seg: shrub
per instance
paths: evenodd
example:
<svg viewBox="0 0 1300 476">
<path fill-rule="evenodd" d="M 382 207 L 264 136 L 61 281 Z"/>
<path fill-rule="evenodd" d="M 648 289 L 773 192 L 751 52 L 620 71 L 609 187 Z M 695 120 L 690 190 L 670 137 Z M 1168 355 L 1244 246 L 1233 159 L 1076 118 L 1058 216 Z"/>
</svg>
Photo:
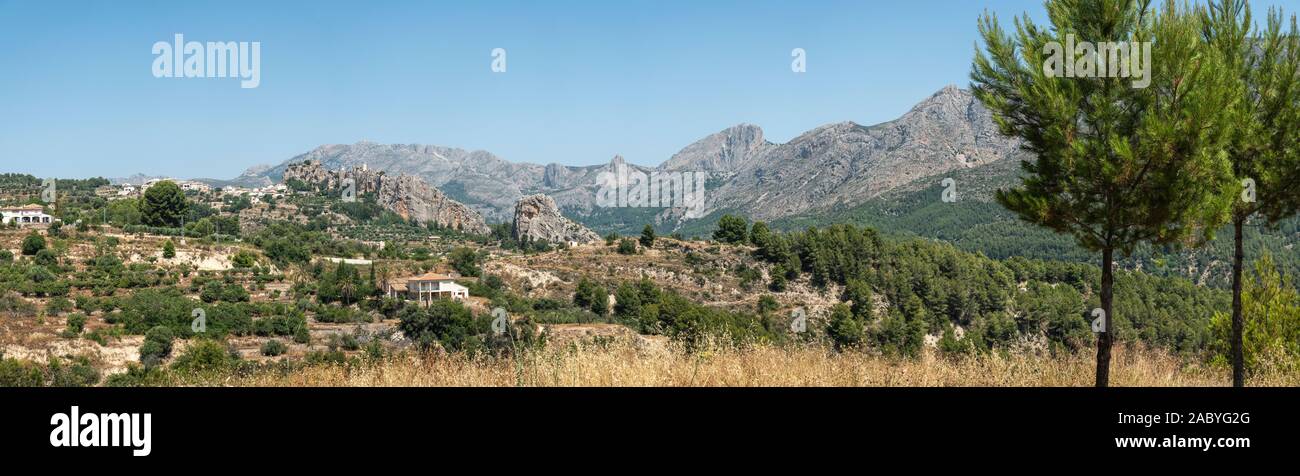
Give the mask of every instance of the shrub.
<svg viewBox="0 0 1300 476">
<path fill-rule="evenodd" d="M 171 367 L 175 370 L 186 372 L 204 372 L 219 371 L 227 369 L 234 365 L 235 359 L 223 344 L 217 341 L 208 339 L 200 339 L 191 345 L 180 355 L 176 358 Z"/>
<path fill-rule="evenodd" d="M 632 283 L 624 282 L 617 287 L 615 294 L 615 304 L 614 311 L 617 316 L 621 318 L 635 318 L 640 315 L 642 306 L 642 301 L 639 290 Z"/>
<path fill-rule="evenodd" d="M 22 254 L 28 256 L 33 256 L 42 250 L 46 249 L 47 244 L 45 238 L 35 231 L 33 231 L 27 235 L 22 242 Z"/>
<path fill-rule="evenodd" d="M 174 339 L 174 335 L 170 329 L 164 326 L 156 326 L 148 331 L 145 336 L 145 340 L 139 350 L 141 363 L 147 368 L 152 368 L 157 366 L 163 362 L 172 353 L 172 343 Z"/>
<path fill-rule="evenodd" d="M 43 374 L 39 366 L 29 361 L 13 359 L 14 358 L 4 358 L 0 360 L 0 387 L 38 387 L 43 385 L 44 381 Z"/>
<path fill-rule="evenodd" d="M 241 250 L 231 257 L 231 261 L 234 267 L 239 268 L 252 268 L 256 262 L 256 257 L 251 253 L 245 250 Z"/>
<path fill-rule="evenodd" d="M 221 295 L 221 300 L 229 302 L 247 302 L 250 300 L 250 296 L 246 289 L 241 285 L 234 283 L 225 285 Z"/>
<path fill-rule="evenodd" d="M 169 239 L 165 241 L 162 250 L 162 254 L 163 258 L 170 259 L 176 257 L 176 253 L 175 244 Z"/>
<path fill-rule="evenodd" d="M 776 268 L 774 269 L 769 286 L 769 289 L 774 292 L 784 292 L 787 288 L 787 280 L 783 273 L 778 273 Z"/>
<path fill-rule="evenodd" d="M 272 357 L 282 355 L 286 353 L 288 349 L 287 345 L 280 341 L 275 339 L 270 339 L 261 346 L 260 351 L 262 355 Z"/>
<path fill-rule="evenodd" d="M 60 315 L 69 311 L 72 309 L 72 301 L 62 296 L 57 296 L 50 299 L 46 306 L 46 311 L 48 315 Z"/>
<path fill-rule="evenodd" d="M 470 277 L 475 277 L 479 276 L 481 272 L 480 265 L 483 257 L 471 248 L 461 246 L 452 250 L 449 257 L 450 264 L 455 270 L 463 276 Z"/>
<path fill-rule="evenodd" d="M 156 367 L 142 367 L 136 364 L 128 363 L 126 372 L 112 375 L 105 380 L 104 385 L 108 387 L 139 387 L 152 386 L 154 387 L 165 386 L 169 384 L 169 375 L 164 368 Z"/>
<path fill-rule="evenodd" d="M 92 366 L 88 358 L 83 356 L 72 360 L 70 364 L 64 364 L 59 358 L 51 358 L 47 369 L 50 376 L 50 385 L 54 387 L 88 387 L 97 384 L 100 380 L 100 372 Z"/>
<path fill-rule="evenodd" d="M 481 342 L 477 337 L 477 331 L 470 311 L 458 302 L 449 300 L 438 300 L 428 307 L 408 306 L 399 313 L 400 322 L 399 327 L 406 337 L 425 350 L 439 344 L 447 350 L 469 350 L 477 348 Z"/>
<path fill-rule="evenodd" d="M 78 313 L 74 313 L 67 316 L 66 331 L 71 335 L 80 335 L 84 328 L 87 318 L 86 314 Z"/>
<path fill-rule="evenodd" d="M 249 294 L 243 286 L 236 283 L 230 283 L 228 284 L 217 281 L 211 281 L 204 285 L 200 294 L 200 298 L 203 302 L 212 303 L 220 301 L 231 302 L 248 302 L 250 298 Z"/>
<path fill-rule="evenodd" d="M 329 341 L 329 347 L 334 348 L 341 348 L 348 351 L 360 350 L 360 344 L 358 339 L 353 334 L 332 334 Z"/>
<path fill-rule="evenodd" d="M 42 266 L 51 267 L 58 265 L 58 258 L 56 253 L 52 250 L 47 248 L 48 249 L 42 249 L 37 252 L 34 259 L 35 263 Z"/>
<path fill-rule="evenodd" d="M 259 336 L 293 336 L 301 329 L 306 327 L 306 320 L 299 314 L 295 315 L 281 316 L 275 316 L 262 318 L 254 322 L 254 333 Z"/>
<path fill-rule="evenodd" d="M 627 255 L 631 255 L 636 254 L 638 250 L 636 242 L 629 238 L 620 240 L 617 250 L 619 254 Z"/>
<path fill-rule="evenodd" d="M 1253 273 L 1244 279 L 1242 298 L 1244 318 L 1242 349 L 1247 370 L 1254 371 L 1267 367 L 1290 370 L 1300 366 L 1300 294 L 1290 278 L 1278 272 L 1272 257 L 1266 254 L 1254 263 Z M 1231 316 L 1228 312 L 1219 312 L 1213 316 L 1210 325 L 1213 340 L 1210 346 L 1215 362 L 1226 366 L 1230 365 L 1232 341 Z"/>
<path fill-rule="evenodd" d="M 603 316 L 608 313 L 608 294 L 605 288 L 583 277 L 579 281 L 574 295 L 573 302 L 575 306 L 582 308 L 586 308 L 599 315 Z"/>
</svg>

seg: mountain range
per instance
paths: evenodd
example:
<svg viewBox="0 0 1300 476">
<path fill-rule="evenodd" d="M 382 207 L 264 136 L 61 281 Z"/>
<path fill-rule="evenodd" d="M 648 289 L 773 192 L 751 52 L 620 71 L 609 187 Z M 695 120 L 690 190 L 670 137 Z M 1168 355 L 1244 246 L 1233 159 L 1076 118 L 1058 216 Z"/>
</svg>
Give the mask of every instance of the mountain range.
<svg viewBox="0 0 1300 476">
<path fill-rule="evenodd" d="M 823 125 L 782 144 L 767 141 L 759 125 L 742 124 L 717 132 L 688 145 L 656 167 L 633 165 L 616 155 L 607 165 L 573 166 L 508 161 L 486 151 L 429 145 L 364 143 L 324 145 L 275 165 L 255 166 L 227 183 L 253 186 L 282 181 L 287 164 L 311 160 L 333 170 L 363 166 L 389 173 L 414 175 L 483 215 L 490 222 L 510 222 L 519 198 L 539 193 L 551 196 L 565 214 L 600 231 L 626 231 L 650 222 L 667 231 L 690 227 L 692 218 L 710 218 L 727 211 L 767 220 L 829 212 L 859 205 L 890 191 L 955 171 L 990 165 L 1019 154 L 1018 143 L 998 134 L 989 112 L 967 91 L 950 85 L 928 97 L 898 119 L 873 126 L 845 122 Z M 692 172 L 708 174 L 703 210 L 689 215 L 682 210 L 661 207 L 644 209 L 600 207 L 597 198 L 602 173 L 613 173 L 621 165 L 635 172 Z"/>
</svg>

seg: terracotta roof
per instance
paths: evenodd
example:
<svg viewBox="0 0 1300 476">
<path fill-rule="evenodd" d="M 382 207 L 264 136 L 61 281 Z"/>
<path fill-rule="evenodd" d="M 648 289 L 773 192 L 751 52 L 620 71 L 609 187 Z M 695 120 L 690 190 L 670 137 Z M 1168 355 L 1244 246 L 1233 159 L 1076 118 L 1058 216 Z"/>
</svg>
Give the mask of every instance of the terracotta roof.
<svg viewBox="0 0 1300 476">
<path fill-rule="evenodd" d="M 43 211 L 43 206 L 38 204 L 27 204 L 29 205 L 16 206 L 0 207 L 0 210 L 11 211 L 21 210 L 22 211 Z"/>
<path fill-rule="evenodd" d="M 447 275 L 435 273 L 427 273 L 422 275 L 406 278 L 407 281 L 449 281 L 457 278 Z"/>
</svg>

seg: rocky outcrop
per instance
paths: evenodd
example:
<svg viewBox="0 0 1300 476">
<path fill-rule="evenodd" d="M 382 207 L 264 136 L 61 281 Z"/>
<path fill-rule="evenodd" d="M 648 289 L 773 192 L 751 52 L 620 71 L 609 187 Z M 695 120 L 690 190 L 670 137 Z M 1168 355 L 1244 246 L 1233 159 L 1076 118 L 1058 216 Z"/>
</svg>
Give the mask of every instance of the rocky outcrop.
<svg viewBox="0 0 1300 476">
<path fill-rule="evenodd" d="M 463 204 L 454 200 L 417 177 L 406 175 L 388 176 L 382 171 L 373 170 L 364 165 L 336 170 L 328 170 L 318 161 L 309 160 L 286 165 L 283 175 L 285 181 L 297 180 L 321 190 L 338 190 L 343 188 L 345 180 L 354 180 L 356 196 L 373 195 L 377 204 L 409 220 L 424 224 L 432 224 L 469 233 L 485 234 L 490 231 L 481 215 Z"/>
<path fill-rule="evenodd" d="M 343 180 L 352 179 L 355 184 L 355 191 L 358 195 L 375 193 L 379 191 L 384 179 L 385 173 L 381 171 L 371 170 L 367 167 L 363 166 L 333 170 L 326 169 L 319 161 L 305 161 L 287 165 L 283 176 L 285 181 L 297 180 L 314 187 L 318 190 L 339 190 L 343 188 Z"/>
<path fill-rule="evenodd" d="M 378 192 L 377 201 L 380 205 L 396 213 L 404 218 L 422 223 L 434 223 L 440 226 L 476 234 L 485 234 L 490 231 L 481 215 L 463 204 L 451 199 L 437 189 L 429 185 L 417 177 L 404 175 L 383 180 Z"/>
<path fill-rule="evenodd" d="M 600 240 L 600 236 L 587 228 L 562 216 L 555 202 L 551 197 L 539 194 L 525 197 L 518 201 L 515 207 L 513 233 L 516 240 L 522 241 L 529 240 L 556 243 L 588 243 Z"/>
</svg>

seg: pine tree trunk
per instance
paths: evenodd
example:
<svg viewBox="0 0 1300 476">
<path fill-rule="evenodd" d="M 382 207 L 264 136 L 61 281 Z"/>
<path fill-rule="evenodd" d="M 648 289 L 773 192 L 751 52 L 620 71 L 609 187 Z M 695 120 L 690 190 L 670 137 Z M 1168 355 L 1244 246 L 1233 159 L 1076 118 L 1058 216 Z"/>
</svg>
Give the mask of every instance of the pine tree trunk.
<svg viewBox="0 0 1300 476">
<path fill-rule="evenodd" d="M 1232 337 L 1231 348 L 1233 372 L 1233 387 L 1243 387 L 1245 376 L 1243 343 L 1244 321 L 1242 295 L 1242 281 L 1244 256 L 1243 245 L 1243 239 L 1244 217 L 1234 217 L 1234 253 L 1232 277 L 1233 306 L 1232 311 Z"/>
<path fill-rule="evenodd" d="M 1110 246 L 1103 249 L 1101 295 L 1101 304 L 1104 315 L 1104 327 L 1098 337 L 1096 380 L 1096 387 L 1103 388 L 1108 386 L 1109 378 L 1109 371 L 1111 356 L 1113 321 L 1112 305 L 1113 301 L 1113 250 Z"/>
</svg>

